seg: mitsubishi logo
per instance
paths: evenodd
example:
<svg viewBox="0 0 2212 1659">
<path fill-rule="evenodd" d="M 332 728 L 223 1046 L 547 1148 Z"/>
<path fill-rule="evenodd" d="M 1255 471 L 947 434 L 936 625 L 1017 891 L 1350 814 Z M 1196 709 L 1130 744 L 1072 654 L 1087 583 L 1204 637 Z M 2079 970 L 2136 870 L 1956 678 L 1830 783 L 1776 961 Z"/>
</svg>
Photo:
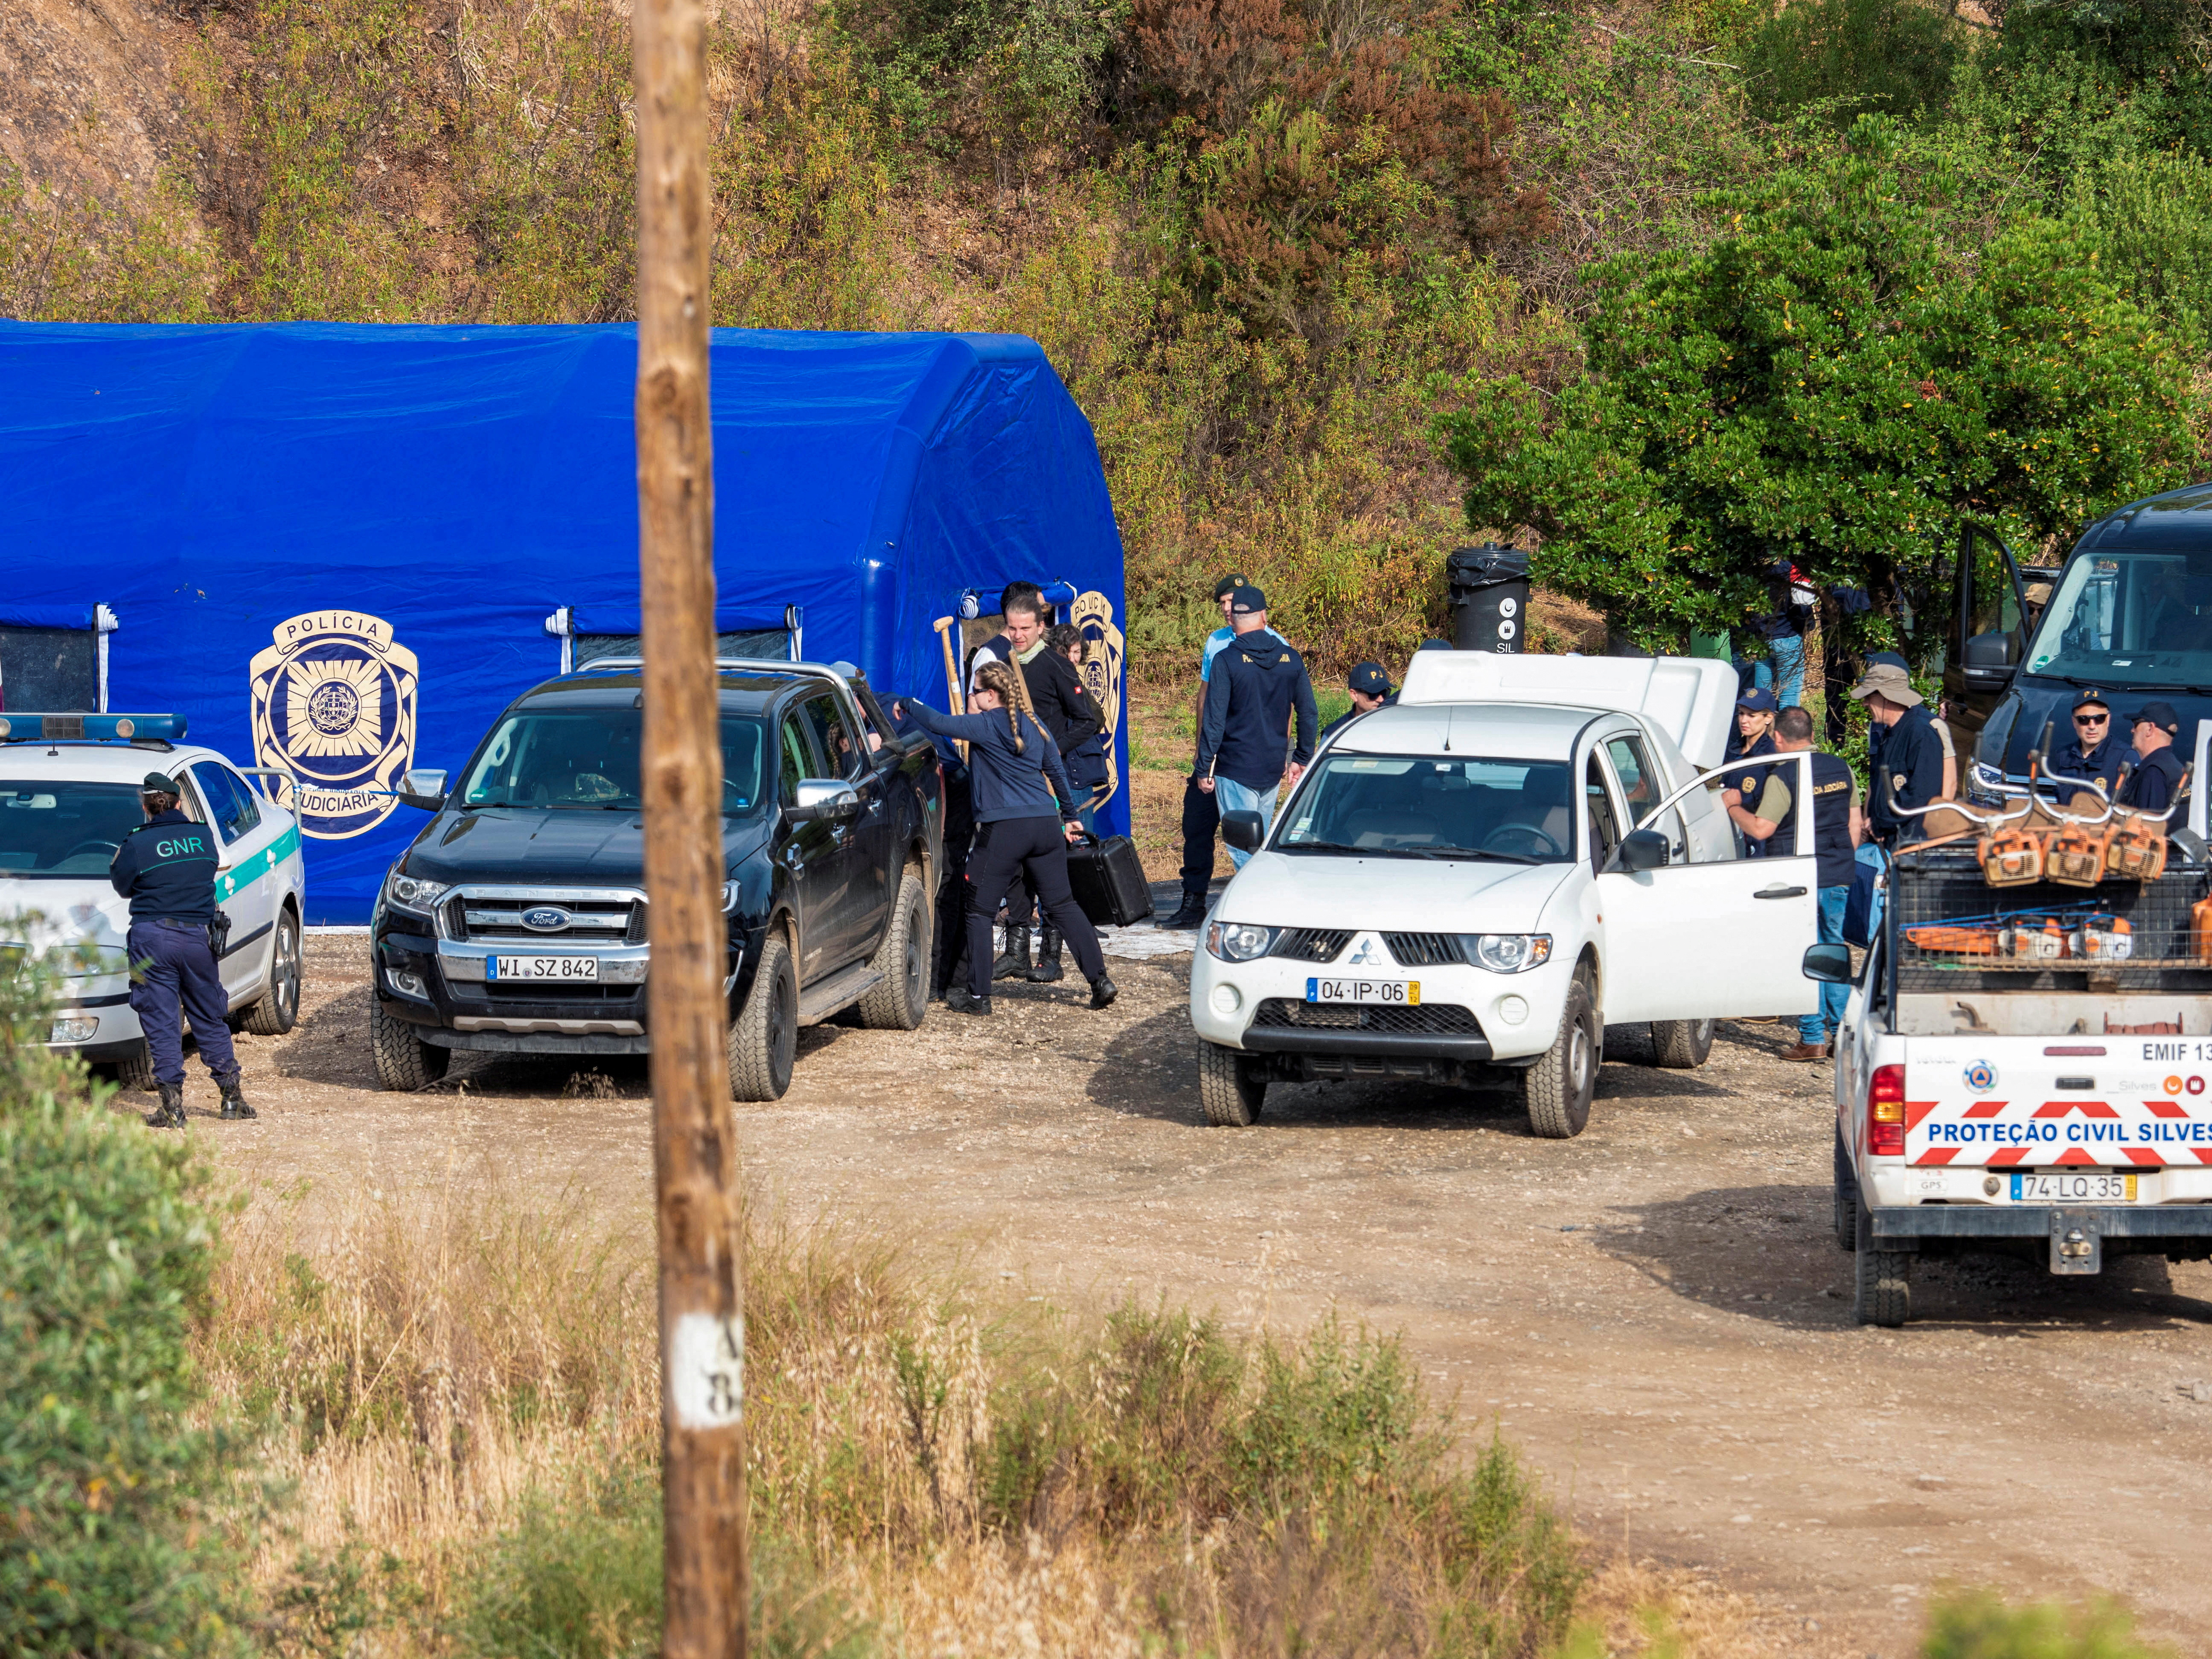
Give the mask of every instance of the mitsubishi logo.
<svg viewBox="0 0 2212 1659">
<path fill-rule="evenodd" d="M 1353 952 L 1346 960 L 1346 965 L 1372 965 L 1383 960 L 1379 948 L 1380 942 L 1373 933 L 1363 933 L 1360 938 Z"/>
</svg>

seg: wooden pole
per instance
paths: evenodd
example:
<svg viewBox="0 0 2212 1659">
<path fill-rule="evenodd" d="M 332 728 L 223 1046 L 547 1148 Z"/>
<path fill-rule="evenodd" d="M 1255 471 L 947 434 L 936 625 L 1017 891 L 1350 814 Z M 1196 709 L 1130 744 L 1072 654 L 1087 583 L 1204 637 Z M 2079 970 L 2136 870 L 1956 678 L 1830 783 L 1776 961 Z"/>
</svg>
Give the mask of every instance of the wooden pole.
<svg viewBox="0 0 2212 1659">
<path fill-rule="evenodd" d="M 715 654 L 708 360 L 710 219 L 704 91 L 705 13 L 702 0 L 633 0 L 638 180 L 638 374 L 635 411 L 640 494 L 644 720 L 642 776 L 652 967 L 649 978 L 663 1381 L 665 1659 L 742 1659 L 747 1645 L 746 1486 L 742 1419 L 744 1322 L 738 1165 L 725 1054 L 726 925 L 722 911 L 721 771 Z"/>
</svg>

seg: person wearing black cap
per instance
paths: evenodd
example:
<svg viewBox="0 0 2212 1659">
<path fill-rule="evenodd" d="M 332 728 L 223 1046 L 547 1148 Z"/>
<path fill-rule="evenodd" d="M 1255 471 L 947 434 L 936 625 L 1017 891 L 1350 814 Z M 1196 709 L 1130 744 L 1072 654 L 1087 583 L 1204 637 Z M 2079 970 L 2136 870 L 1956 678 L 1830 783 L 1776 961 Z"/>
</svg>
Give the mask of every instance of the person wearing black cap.
<svg viewBox="0 0 2212 1659">
<path fill-rule="evenodd" d="M 250 1119 L 257 1115 L 244 1098 L 228 1020 L 228 1003 L 220 979 L 211 934 L 223 927 L 214 890 L 218 862 L 212 835 L 179 810 L 182 793 L 172 777 L 151 772 L 142 780 L 141 801 L 148 820 L 128 835 L 111 861 L 110 878 L 117 892 L 131 901 L 127 951 L 135 979 L 130 999 L 148 1044 L 161 1102 L 147 1125 L 161 1129 L 184 1127 L 182 1025 L 188 1018 L 199 1053 L 221 1090 L 222 1119 Z"/>
<path fill-rule="evenodd" d="M 1778 706 L 1771 691 L 1759 687 L 1740 697 L 1736 703 L 1736 727 L 1724 751 L 1724 763 L 1732 763 L 1777 752 L 1773 732 Z M 1725 772 L 1722 799 L 1729 809 L 1743 804 L 1757 805 L 1770 773 L 1766 769 L 1741 767 Z M 1745 840 L 1745 856 L 1764 857 L 1766 848 L 1759 839 Z"/>
<path fill-rule="evenodd" d="M 1218 655 L 1197 756 L 1200 789 L 1218 796 L 1222 811 L 1256 811 L 1264 824 L 1271 821 L 1279 788 L 1285 781 L 1294 786 L 1312 756 L 1318 722 L 1312 684 L 1300 654 L 1267 628 L 1267 600 L 1261 590 L 1247 585 L 1235 591 L 1230 608 L 1236 641 Z M 1241 869 L 1251 854 L 1232 848 L 1231 860 Z M 1295 710 L 1296 746 L 1289 748 L 1286 735 Z"/>
<path fill-rule="evenodd" d="M 2072 706 L 2073 739 L 2057 748 L 2049 764 L 2051 775 L 2099 785 L 2108 799 L 2112 795 L 2120 766 L 2134 758 L 2126 742 L 2113 732 L 2110 708 L 2100 692 L 2086 689 L 2078 694 Z"/>
<path fill-rule="evenodd" d="M 1370 713 L 1395 700 L 1395 691 L 1382 665 L 1370 661 L 1354 665 L 1346 680 L 1352 707 L 1322 732 L 1324 742 L 1331 734 L 1362 714 Z"/>
<path fill-rule="evenodd" d="M 2170 704 L 2160 701 L 2148 702 L 2131 716 L 2133 745 L 2139 760 L 2121 790 L 2120 804 L 2145 812 L 2163 813 L 2171 806 L 2180 785 L 2185 766 L 2173 744 L 2181 727 L 2179 715 Z"/>
<path fill-rule="evenodd" d="M 1182 817 L 1183 850 L 1181 870 L 1182 899 L 1178 910 L 1154 924 L 1161 929 L 1181 931 L 1197 928 L 1205 918 L 1206 893 L 1212 877 L 1220 808 L 1212 792 L 1200 787 L 1200 774 L 1195 765 L 1185 785 Z M 1224 576 L 1213 587 L 1213 599 L 1224 624 L 1210 634 L 1201 650 L 1200 687 L 1194 713 L 1194 730 L 1203 731 L 1216 659 L 1236 636 L 1229 612 L 1233 594 L 1250 583 L 1242 572 Z"/>
</svg>

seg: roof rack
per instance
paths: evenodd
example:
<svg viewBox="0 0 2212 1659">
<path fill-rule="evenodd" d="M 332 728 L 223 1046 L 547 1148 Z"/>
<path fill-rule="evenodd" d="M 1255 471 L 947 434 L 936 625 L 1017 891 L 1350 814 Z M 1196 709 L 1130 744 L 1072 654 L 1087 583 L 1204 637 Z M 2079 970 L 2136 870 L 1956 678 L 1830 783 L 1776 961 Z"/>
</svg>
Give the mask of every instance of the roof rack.
<svg viewBox="0 0 2212 1659">
<path fill-rule="evenodd" d="M 0 743 L 125 743 L 132 746 L 166 751 L 185 738 L 187 727 L 186 717 L 174 714 L 95 714 L 85 712 L 0 714 Z"/>
</svg>

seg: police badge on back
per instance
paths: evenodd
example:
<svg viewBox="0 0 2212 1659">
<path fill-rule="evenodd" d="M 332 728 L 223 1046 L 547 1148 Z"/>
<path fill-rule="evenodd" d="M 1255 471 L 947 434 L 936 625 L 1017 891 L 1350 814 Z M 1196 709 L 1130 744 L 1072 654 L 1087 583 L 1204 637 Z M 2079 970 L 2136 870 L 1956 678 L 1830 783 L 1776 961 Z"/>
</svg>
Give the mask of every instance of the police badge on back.
<svg viewBox="0 0 2212 1659">
<path fill-rule="evenodd" d="M 273 629 L 273 646 L 257 654 L 250 665 L 253 746 L 260 764 L 287 769 L 300 781 L 295 799 L 282 802 L 296 814 L 302 834 L 321 839 L 347 839 L 372 829 L 394 810 L 400 778 L 411 763 L 416 723 L 418 665 L 413 653 L 397 643 L 388 622 L 361 612 L 334 608 L 291 617 Z"/>
</svg>

